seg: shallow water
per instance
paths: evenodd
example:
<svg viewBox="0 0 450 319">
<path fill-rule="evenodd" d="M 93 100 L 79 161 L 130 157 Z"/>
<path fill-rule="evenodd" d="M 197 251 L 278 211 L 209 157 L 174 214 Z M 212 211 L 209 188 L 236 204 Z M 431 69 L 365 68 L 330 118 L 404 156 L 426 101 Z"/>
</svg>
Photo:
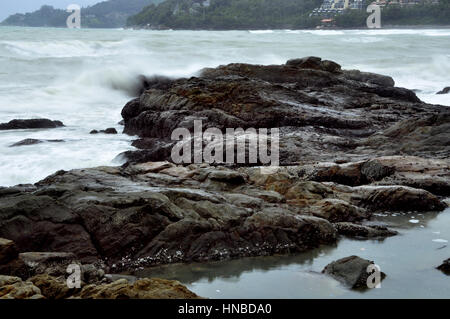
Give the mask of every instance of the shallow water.
<svg viewBox="0 0 450 319">
<path fill-rule="evenodd" d="M 450 29 L 302 31 L 290 30 L 266 31 L 176 31 L 65 29 L 0 27 L 0 123 L 16 118 L 30 118 L 45 117 L 62 121 L 68 126 L 53 130 L 0 132 L 0 185 L 6 186 L 37 181 L 58 170 L 116 164 L 121 162 L 113 162 L 117 154 L 130 149 L 131 137 L 123 135 L 109 136 L 88 134 L 92 129 L 121 128 L 117 123 L 121 118 L 120 113 L 126 102 L 132 98 L 129 93 L 137 76 L 142 73 L 147 75 L 160 74 L 175 77 L 192 75 L 201 68 L 234 62 L 243 62 L 265 64 L 280 64 L 291 58 L 313 55 L 337 61 L 345 68 L 354 68 L 393 76 L 398 85 L 417 90 L 420 98 L 427 102 L 450 105 L 450 95 L 435 95 L 436 92 L 449 85 L 450 63 Z M 66 143 L 49 143 L 13 148 L 8 146 L 25 138 L 64 139 Z"/>
<path fill-rule="evenodd" d="M 336 246 L 326 246 L 301 254 L 281 256 L 246 258 L 228 261 L 184 265 L 180 264 L 146 269 L 136 273 L 140 277 L 157 277 L 178 280 L 200 296 L 211 298 L 384 298 L 450 298 L 450 278 L 435 268 L 450 256 L 450 208 L 441 213 L 410 214 L 397 214 L 393 216 L 376 216 L 375 221 L 388 224 L 401 234 L 382 240 L 360 240 L 341 238 Z M 349 290 L 334 279 L 320 273 L 327 264 L 333 261 L 351 255 L 356 255 L 374 261 L 388 277 L 382 281 L 381 288 L 360 292 Z M 409 220 L 417 220 L 417 223 Z"/>
</svg>

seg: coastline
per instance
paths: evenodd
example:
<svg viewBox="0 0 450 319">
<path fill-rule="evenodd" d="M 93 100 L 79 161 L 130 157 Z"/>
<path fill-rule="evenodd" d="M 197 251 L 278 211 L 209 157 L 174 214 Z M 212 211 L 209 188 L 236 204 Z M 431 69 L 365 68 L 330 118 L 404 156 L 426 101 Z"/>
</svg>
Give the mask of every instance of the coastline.
<svg viewBox="0 0 450 319">
<path fill-rule="evenodd" d="M 81 30 L 131 30 L 170 31 L 220 31 L 277 31 L 300 31 L 323 30 L 396 30 L 409 29 L 416 30 L 425 29 L 423 30 L 432 29 L 450 29 L 450 24 L 448 25 L 382 25 L 382 27 L 378 29 L 372 29 L 364 27 L 345 28 L 335 27 L 328 27 L 319 29 L 315 27 L 308 28 L 292 29 L 288 27 L 284 28 L 248 28 L 226 29 L 198 29 L 176 28 L 151 28 L 135 26 L 125 26 L 118 28 L 88 28 L 82 27 Z M 64 26 L 59 27 L 43 26 L 26 26 L 4 25 L 0 24 L 0 28 L 28 28 L 37 29 L 41 28 L 46 29 L 68 29 Z"/>
<path fill-rule="evenodd" d="M 207 261 L 308 251 L 322 244 L 334 245 L 339 236 L 371 238 L 393 236 L 388 228 L 364 224 L 377 212 L 390 214 L 400 211 L 428 212 L 446 210 L 450 193 L 449 133 L 446 129 L 450 118 L 449 107 L 422 103 L 412 91 L 394 86 L 394 80 L 387 76 L 354 70 L 342 70 L 340 64 L 315 57 L 289 60 L 286 64 L 267 66 L 244 64 L 234 64 L 201 70 L 198 77 L 173 79 L 150 78 L 143 80 L 143 94 L 123 107 L 124 133 L 140 137 L 134 144 L 139 150 L 126 152 L 127 164 L 116 167 L 101 167 L 58 172 L 33 185 L 20 185 L 0 189 L 0 236 L 14 241 L 18 251 L 25 253 L 34 251 L 72 254 L 83 263 L 100 264 L 107 274 L 178 262 Z M 268 175 L 257 165 L 173 164 L 170 155 L 171 145 L 170 136 L 174 128 L 193 123 L 194 119 L 203 119 L 211 127 L 225 128 L 252 127 L 281 128 L 280 165 Z M 11 276 L 23 269 L 13 264 L 5 264 Z"/>
<path fill-rule="evenodd" d="M 315 27 L 309 28 L 294 29 L 286 28 L 276 28 L 272 29 L 266 28 L 252 28 L 230 29 L 195 29 L 173 28 L 164 28 L 160 29 L 156 28 L 150 28 L 134 26 L 127 26 L 123 28 L 126 30 L 139 30 L 162 31 L 220 31 L 284 31 L 300 31 L 323 30 L 386 30 L 419 29 L 450 29 L 450 24 L 448 25 L 388 25 L 384 25 L 380 28 L 376 29 L 364 28 L 360 27 L 348 28 L 333 27 L 319 28 Z"/>
</svg>

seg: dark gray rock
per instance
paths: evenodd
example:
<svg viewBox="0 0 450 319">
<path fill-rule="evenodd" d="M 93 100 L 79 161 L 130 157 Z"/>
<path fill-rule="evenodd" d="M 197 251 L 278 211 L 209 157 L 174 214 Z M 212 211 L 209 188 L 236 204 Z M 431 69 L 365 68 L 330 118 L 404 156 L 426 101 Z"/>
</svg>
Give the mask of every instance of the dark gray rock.
<svg viewBox="0 0 450 319">
<path fill-rule="evenodd" d="M 79 263 L 76 256 L 72 253 L 58 252 L 27 252 L 25 253 L 20 253 L 19 258 L 26 266 L 30 277 L 35 275 L 42 274 L 47 274 L 52 275 L 58 277 L 67 275 L 67 268 L 69 264 Z"/>
<path fill-rule="evenodd" d="M 310 57 L 306 57 L 297 59 L 294 59 L 287 61 L 286 65 L 300 68 L 309 69 L 321 69 L 321 60 L 323 60 L 319 57 L 315 57 L 311 56 Z"/>
<path fill-rule="evenodd" d="M 23 140 L 18 142 L 11 145 L 9 146 L 12 147 L 25 146 L 39 144 L 46 142 L 55 143 L 60 143 L 65 141 L 63 140 L 50 140 L 32 139 L 25 139 Z"/>
<path fill-rule="evenodd" d="M 436 93 L 437 94 L 446 94 L 450 93 L 450 87 L 445 87 L 444 89 Z"/>
<path fill-rule="evenodd" d="M 377 74 L 365 72 L 362 72 L 358 70 L 347 70 L 349 71 L 345 71 L 346 76 L 351 79 L 356 81 L 369 83 L 371 84 L 375 84 L 384 87 L 394 87 L 395 83 L 392 77 Z"/>
<path fill-rule="evenodd" d="M 386 227 L 382 226 L 367 226 L 346 222 L 334 223 L 339 235 L 343 235 L 348 237 L 359 238 L 383 238 L 397 235 L 398 232 L 391 230 Z"/>
<path fill-rule="evenodd" d="M 17 258 L 18 254 L 18 252 L 14 242 L 10 240 L 2 238 L 0 238 L 0 265 L 5 264 Z"/>
<path fill-rule="evenodd" d="M 446 260 L 441 264 L 441 265 L 436 268 L 440 270 L 447 275 L 450 275 L 450 258 Z"/>
<path fill-rule="evenodd" d="M 383 165 L 383 164 L 376 160 L 370 160 L 362 164 L 361 169 L 361 174 L 364 178 L 366 182 L 372 182 L 381 180 L 386 177 L 391 175 L 395 172 L 395 168 Z"/>
<path fill-rule="evenodd" d="M 224 131 L 228 128 L 280 128 L 280 163 L 284 165 L 322 161 L 333 161 L 337 158 L 349 161 L 367 161 L 376 156 L 399 155 L 412 155 L 444 158 L 450 156 L 449 111 L 439 106 L 426 104 L 420 101 L 413 91 L 396 87 L 391 77 L 352 70 L 341 70 L 337 63 L 314 57 L 289 60 L 286 65 L 273 65 L 265 66 L 236 63 L 202 70 L 197 77 L 159 82 L 125 105 L 122 112 L 125 124 L 124 133 L 138 136 L 143 139 L 161 139 L 164 145 L 150 144 L 148 153 L 141 150 L 134 156 L 131 151 L 124 155 L 131 160 L 171 160 L 170 153 L 157 148 L 170 148 L 171 134 L 177 128 L 186 128 L 192 132 L 194 120 L 202 120 L 204 130 L 214 127 Z M 347 182 L 353 186 L 365 181 L 355 179 Z M 374 177 L 378 178 L 390 172 L 379 171 Z M 369 175 L 375 172 L 375 168 L 365 167 Z"/>
<path fill-rule="evenodd" d="M 101 133 L 106 134 L 118 134 L 117 130 L 114 128 L 106 128 L 108 129 L 97 131 L 99 130 L 93 130 L 89 133 L 92 134 L 97 134 Z"/>
<path fill-rule="evenodd" d="M 134 96 L 139 96 L 145 91 L 151 89 L 165 89 L 169 87 L 173 80 L 171 78 L 163 76 L 152 76 L 150 77 L 142 75 L 138 75 L 138 84 L 134 89 Z"/>
<path fill-rule="evenodd" d="M 117 130 L 114 128 L 107 128 L 107 129 L 100 131 L 100 133 L 109 134 L 118 134 Z"/>
<path fill-rule="evenodd" d="M 47 119 L 25 119 L 23 120 L 13 120 L 7 123 L 1 123 L 0 126 L 0 130 L 26 129 L 36 129 L 51 128 L 55 128 L 64 126 L 62 122 L 60 121 L 55 121 Z"/>
<path fill-rule="evenodd" d="M 370 265 L 375 263 L 372 261 L 366 260 L 361 258 L 357 256 L 351 256 L 349 257 L 343 258 L 333 262 L 326 266 L 322 272 L 329 275 L 348 287 L 352 289 L 368 289 L 367 280 L 370 275 L 367 270 Z M 387 276 L 381 271 L 381 281 Z"/>
<path fill-rule="evenodd" d="M 336 231 L 331 223 L 323 219 L 298 214 L 298 208 L 280 203 L 284 198 L 276 192 L 269 192 L 251 185 L 244 172 L 201 165 L 186 167 L 169 164 L 146 163 L 118 168 L 102 168 L 59 172 L 36 184 L 37 189 L 32 192 L 5 193 L 0 200 L 0 236 L 13 239 L 21 251 L 36 251 L 73 252 L 80 261 L 91 263 L 106 258 L 113 271 L 149 265 L 177 262 L 202 261 L 308 250 L 321 244 L 332 243 L 336 240 Z M 246 200 L 235 197 L 246 192 Z"/>
</svg>

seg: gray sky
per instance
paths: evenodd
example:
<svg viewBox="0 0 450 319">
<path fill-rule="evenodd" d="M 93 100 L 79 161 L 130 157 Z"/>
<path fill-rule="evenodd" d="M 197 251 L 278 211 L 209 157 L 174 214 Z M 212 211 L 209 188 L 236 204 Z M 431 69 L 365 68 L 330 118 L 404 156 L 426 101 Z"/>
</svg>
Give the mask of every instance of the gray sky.
<svg viewBox="0 0 450 319">
<path fill-rule="evenodd" d="M 0 21 L 2 21 L 10 15 L 16 13 L 20 13 L 31 12 L 36 10 L 40 8 L 43 4 L 51 5 L 57 8 L 66 8 L 70 4 L 77 4 L 81 6 L 86 6 L 94 4 L 104 0 L 0 0 Z"/>
</svg>

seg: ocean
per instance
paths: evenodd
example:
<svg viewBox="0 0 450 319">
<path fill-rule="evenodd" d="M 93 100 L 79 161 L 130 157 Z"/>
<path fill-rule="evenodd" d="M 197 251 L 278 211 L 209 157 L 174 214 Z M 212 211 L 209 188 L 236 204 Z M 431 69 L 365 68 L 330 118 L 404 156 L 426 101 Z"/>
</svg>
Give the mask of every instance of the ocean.
<svg viewBox="0 0 450 319">
<path fill-rule="evenodd" d="M 89 135 L 90 130 L 114 127 L 121 133 L 122 128 L 118 123 L 121 119 L 121 111 L 126 102 L 133 98 L 132 93 L 138 75 L 164 75 L 172 77 L 194 76 L 199 69 L 235 62 L 242 62 L 258 64 L 282 64 L 289 59 L 312 55 L 335 61 L 347 69 L 358 69 L 392 76 L 398 86 L 416 90 L 417 95 L 425 102 L 450 106 L 450 95 L 436 95 L 436 92 L 450 85 L 450 29 L 335 30 L 211 31 L 164 31 L 105 29 L 68 29 L 0 27 L 0 123 L 7 122 L 13 119 L 44 118 L 63 121 L 66 127 L 56 129 L 0 131 L 0 186 L 9 186 L 21 183 L 34 183 L 58 170 L 121 164 L 123 160 L 117 155 L 124 151 L 133 149 L 131 142 L 135 137 L 124 135 Z M 63 139 L 65 143 L 44 143 L 30 146 L 10 147 L 14 143 L 27 138 L 44 139 Z"/>
</svg>

